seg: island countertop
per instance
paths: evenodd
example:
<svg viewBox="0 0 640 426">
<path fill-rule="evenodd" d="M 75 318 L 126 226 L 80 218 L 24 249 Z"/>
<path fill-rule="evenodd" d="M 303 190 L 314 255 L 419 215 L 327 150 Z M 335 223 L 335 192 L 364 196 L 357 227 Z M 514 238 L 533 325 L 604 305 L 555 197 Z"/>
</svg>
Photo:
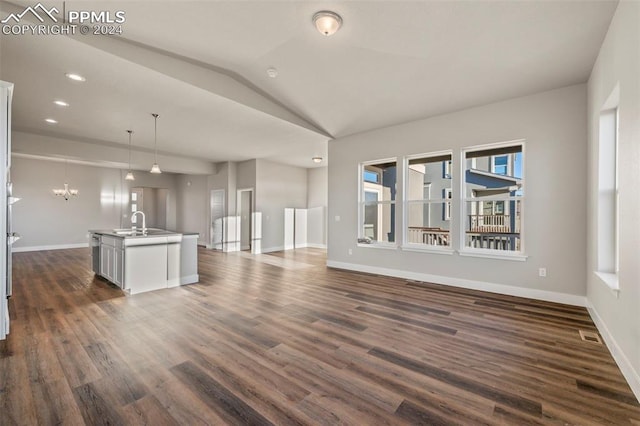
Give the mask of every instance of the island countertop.
<svg viewBox="0 0 640 426">
<path fill-rule="evenodd" d="M 197 269 L 197 245 L 198 233 L 182 233 L 149 227 L 144 235 L 139 228 L 135 233 L 130 229 L 91 229 L 92 265 L 94 272 L 132 294 L 193 283 L 199 280 Z"/>
</svg>

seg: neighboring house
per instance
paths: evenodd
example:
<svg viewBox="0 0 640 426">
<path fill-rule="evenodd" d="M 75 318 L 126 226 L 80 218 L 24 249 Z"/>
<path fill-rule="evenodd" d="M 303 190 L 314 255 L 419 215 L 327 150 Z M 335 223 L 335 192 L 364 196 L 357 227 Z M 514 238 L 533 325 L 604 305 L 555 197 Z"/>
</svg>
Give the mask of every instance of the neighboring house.
<svg viewBox="0 0 640 426">
<path fill-rule="evenodd" d="M 493 248 L 507 250 L 520 250 L 520 201 L 497 199 L 519 195 L 522 188 L 521 168 L 522 152 L 499 155 L 484 156 L 466 159 L 464 179 L 465 185 L 466 213 L 464 227 L 467 236 L 466 245 L 472 247 Z M 450 245 L 451 202 L 447 201 L 452 198 L 451 160 L 427 163 L 409 166 L 408 186 L 407 195 L 411 201 L 422 197 L 426 202 L 419 208 L 409 207 L 408 216 L 408 242 L 436 245 Z"/>
</svg>

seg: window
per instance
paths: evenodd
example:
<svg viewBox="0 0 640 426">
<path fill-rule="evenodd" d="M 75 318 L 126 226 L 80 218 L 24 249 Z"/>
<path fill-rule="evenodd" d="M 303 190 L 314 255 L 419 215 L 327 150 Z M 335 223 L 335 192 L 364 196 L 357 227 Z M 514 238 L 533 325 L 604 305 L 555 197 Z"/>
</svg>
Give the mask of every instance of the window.
<svg viewBox="0 0 640 426">
<path fill-rule="evenodd" d="M 492 164 L 492 172 L 496 174 L 503 175 L 509 175 L 510 173 L 508 165 L 509 165 L 509 155 L 501 155 L 499 156 L 491 156 Z"/>
<path fill-rule="evenodd" d="M 522 225 L 522 205 L 524 194 L 523 172 L 524 168 L 523 143 L 509 144 L 498 144 L 466 150 L 463 155 L 464 165 L 463 222 L 463 247 L 467 249 L 475 249 L 508 252 L 523 252 Z"/>
<path fill-rule="evenodd" d="M 443 176 L 441 177 L 451 179 L 452 176 L 451 171 L 452 161 L 450 160 L 448 161 L 444 161 L 442 162 L 443 166 Z"/>
<path fill-rule="evenodd" d="M 360 221 L 359 241 L 373 243 L 393 243 L 395 239 L 395 210 L 397 169 L 395 159 L 361 164 Z"/>
<path fill-rule="evenodd" d="M 597 246 L 597 264 L 598 272 L 606 274 L 618 274 L 618 220 L 619 216 L 618 207 L 619 192 L 618 187 L 618 169 L 617 165 L 618 149 L 618 137 L 617 133 L 618 121 L 618 109 L 614 108 L 602 112 L 599 121 L 599 145 L 598 149 L 599 157 L 598 177 Z M 617 284 L 609 285 L 615 288 Z"/>
<path fill-rule="evenodd" d="M 450 228 L 452 189 L 451 168 L 452 152 L 442 152 L 408 157 L 405 163 L 405 188 L 404 192 L 405 230 L 405 245 L 419 247 L 431 247 L 436 246 L 451 247 Z"/>
<path fill-rule="evenodd" d="M 444 193 L 444 198 L 445 200 L 449 200 L 444 203 L 444 207 L 443 220 L 450 220 L 451 218 L 451 209 L 452 205 L 451 201 L 452 197 L 452 190 L 449 188 L 443 189 Z"/>
</svg>

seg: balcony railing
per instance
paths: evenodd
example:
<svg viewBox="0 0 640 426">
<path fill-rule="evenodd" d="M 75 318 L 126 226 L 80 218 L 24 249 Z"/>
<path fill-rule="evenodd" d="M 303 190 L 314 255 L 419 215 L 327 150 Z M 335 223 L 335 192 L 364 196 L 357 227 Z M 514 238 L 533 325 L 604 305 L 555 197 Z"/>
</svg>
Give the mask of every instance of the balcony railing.
<svg viewBox="0 0 640 426">
<path fill-rule="evenodd" d="M 450 235 L 448 230 L 444 230 L 440 228 L 420 227 L 408 227 L 408 243 L 442 246 L 450 246 Z"/>
<path fill-rule="evenodd" d="M 517 215 L 514 221 L 510 215 L 468 215 L 469 227 L 466 233 L 466 247 L 482 248 L 511 251 L 518 251 L 521 249 L 520 230 L 520 219 Z M 408 227 L 407 243 L 430 245 L 435 246 L 450 246 L 450 232 L 444 229 L 429 227 Z"/>
<path fill-rule="evenodd" d="M 473 248 L 481 248 L 510 251 L 521 251 L 521 241 L 519 233 L 499 233 L 477 232 L 476 233 L 468 232 L 466 235 L 466 246 Z"/>
<path fill-rule="evenodd" d="M 476 232 L 485 233 L 489 232 L 494 233 L 504 233 L 519 232 L 519 218 L 516 218 L 514 229 L 512 231 L 511 220 L 511 215 L 469 215 L 469 228 L 470 232 Z"/>
</svg>

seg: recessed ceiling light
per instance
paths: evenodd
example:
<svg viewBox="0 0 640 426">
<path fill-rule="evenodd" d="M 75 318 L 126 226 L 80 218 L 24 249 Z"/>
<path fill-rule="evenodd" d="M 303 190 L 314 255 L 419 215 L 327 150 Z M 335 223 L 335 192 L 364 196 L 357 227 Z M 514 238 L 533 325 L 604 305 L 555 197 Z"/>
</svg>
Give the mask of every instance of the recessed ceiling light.
<svg viewBox="0 0 640 426">
<path fill-rule="evenodd" d="M 313 157 L 312 160 L 314 163 L 321 163 L 323 160 L 323 158 L 318 156 L 315 157 Z"/>
<path fill-rule="evenodd" d="M 70 104 L 66 102 L 61 100 L 55 100 L 54 103 L 55 104 L 62 107 L 68 107 L 69 105 Z"/>
<path fill-rule="evenodd" d="M 68 73 L 67 72 L 66 77 L 72 80 L 82 82 L 86 81 L 86 78 L 78 74 L 72 73 Z"/>
<path fill-rule="evenodd" d="M 276 68 L 271 67 L 267 69 L 267 75 L 271 78 L 275 78 L 278 76 L 278 72 Z"/>
<path fill-rule="evenodd" d="M 57 124 L 58 122 L 57 120 L 49 118 L 45 119 L 46 122 L 50 124 Z"/>
<path fill-rule="evenodd" d="M 340 28 L 343 22 L 341 17 L 337 13 L 330 11 L 319 11 L 313 15 L 312 20 L 317 30 L 322 34 L 326 36 L 330 36 L 336 33 Z"/>
</svg>

